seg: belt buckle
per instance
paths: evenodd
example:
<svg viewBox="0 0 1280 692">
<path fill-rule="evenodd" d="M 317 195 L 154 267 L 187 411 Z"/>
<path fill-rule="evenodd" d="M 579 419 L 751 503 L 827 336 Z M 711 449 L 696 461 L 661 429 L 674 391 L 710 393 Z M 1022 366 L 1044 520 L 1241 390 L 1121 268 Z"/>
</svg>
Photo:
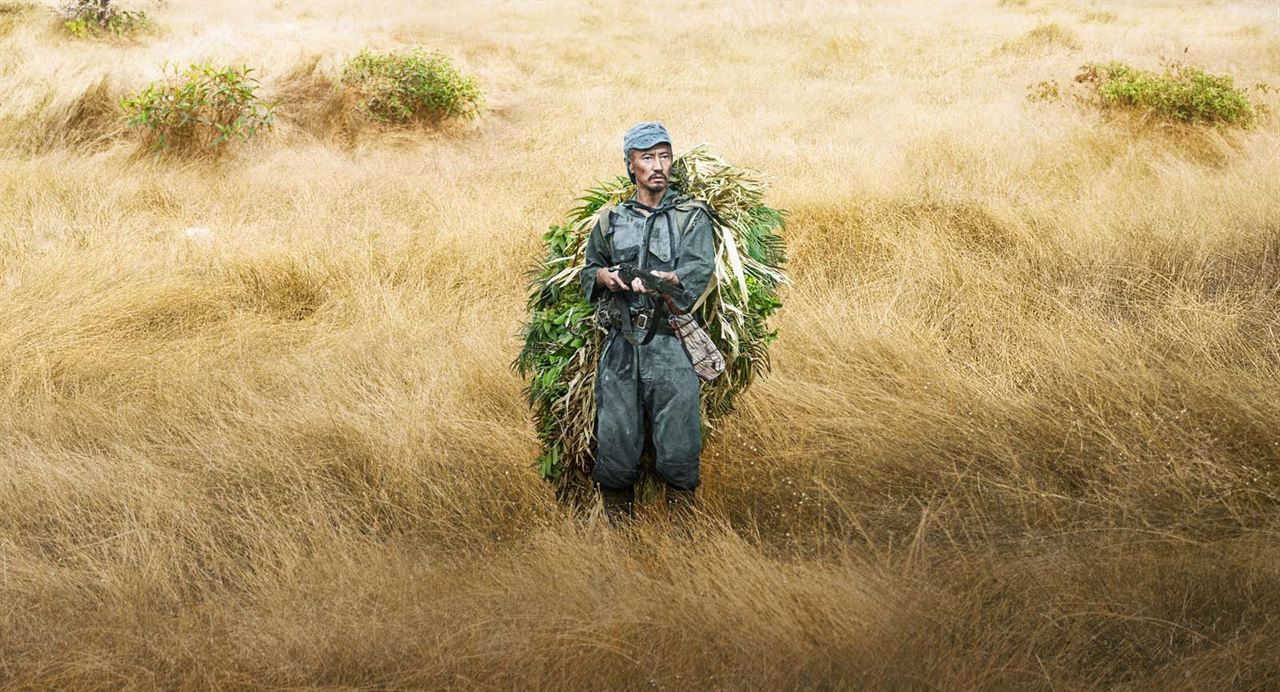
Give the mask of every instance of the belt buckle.
<svg viewBox="0 0 1280 692">
<path fill-rule="evenodd" d="M 638 329 L 645 330 L 648 329 L 650 313 L 646 312 L 641 312 L 636 314 L 632 324 Z"/>
</svg>

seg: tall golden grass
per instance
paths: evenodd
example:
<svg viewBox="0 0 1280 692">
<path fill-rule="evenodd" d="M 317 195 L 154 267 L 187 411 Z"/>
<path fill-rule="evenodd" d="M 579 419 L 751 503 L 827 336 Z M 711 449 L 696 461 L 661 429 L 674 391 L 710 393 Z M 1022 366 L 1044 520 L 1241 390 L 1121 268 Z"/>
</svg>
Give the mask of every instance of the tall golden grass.
<svg viewBox="0 0 1280 692">
<path fill-rule="evenodd" d="M 1275 87 L 1280 35 L 1271 5 L 1210 3 L 992 3 L 744 3 L 638 6 L 598 4 L 165 3 L 147 6 L 161 33 L 134 41 L 75 41 L 42 10 L 0 10 L 0 685 L 116 687 L 989 688 L 1268 689 L 1280 679 L 1280 129 L 1273 113 L 1248 130 L 1202 130 L 1104 118 L 1068 101 L 1028 104 L 1026 86 L 1052 77 L 1066 83 L 1082 61 L 1120 59 L 1146 68 L 1172 57 Z M 701 525 L 685 535 L 647 506 L 633 530 L 613 532 L 566 518 L 528 466 L 538 449 L 512 361 L 536 239 L 589 183 L 620 171 L 620 135 L 634 120 L 663 119 L 682 150 L 705 140 L 729 160 L 774 174 L 771 205 L 788 209 L 791 277 L 773 367 L 706 447 Z M 265 90 L 283 97 L 280 128 L 216 161 L 154 159 L 139 150 L 113 113 L 116 99 L 158 77 L 162 60 L 246 62 L 261 68 Z M 337 65 L 363 45 L 439 48 L 480 79 L 490 109 L 479 121 L 440 129 L 387 130 L 348 117 L 331 88 Z M 1250 92 L 1275 112 L 1277 94 Z"/>
</svg>

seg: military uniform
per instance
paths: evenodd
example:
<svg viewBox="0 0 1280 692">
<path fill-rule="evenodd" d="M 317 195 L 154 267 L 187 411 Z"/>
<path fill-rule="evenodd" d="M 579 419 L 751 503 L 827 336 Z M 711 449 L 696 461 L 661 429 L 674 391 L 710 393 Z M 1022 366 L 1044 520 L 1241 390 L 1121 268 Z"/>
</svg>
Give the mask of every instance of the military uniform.
<svg viewBox="0 0 1280 692">
<path fill-rule="evenodd" d="M 610 328 L 598 364 L 596 390 L 598 451 L 592 478 L 606 491 L 630 491 L 637 478 L 647 421 L 651 424 L 657 473 L 674 489 L 691 492 L 699 483 L 699 464 L 701 449 L 700 382 L 679 340 L 673 336 L 662 318 L 650 343 L 635 346 L 623 337 L 621 327 Z M 703 206 L 668 186 L 657 208 L 650 212 L 634 198 L 602 213 L 587 242 L 581 281 L 584 294 L 594 304 L 613 299 L 612 292 L 595 282 L 598 269 L 629 262 L 643 271 L 657 270 L 674 272 L 684 290 L 683 297 L 674 301 L 679 310 L 689 311 L 706 288 L 714 272 L 714 241 L 711 219 Z M 654 297 L 624 290 L 622 294 L 633 317 L 648 314 L 657 306 Z M 632 338 L 641 341 L 645 330 L 633 327 Z"/>
</svg>

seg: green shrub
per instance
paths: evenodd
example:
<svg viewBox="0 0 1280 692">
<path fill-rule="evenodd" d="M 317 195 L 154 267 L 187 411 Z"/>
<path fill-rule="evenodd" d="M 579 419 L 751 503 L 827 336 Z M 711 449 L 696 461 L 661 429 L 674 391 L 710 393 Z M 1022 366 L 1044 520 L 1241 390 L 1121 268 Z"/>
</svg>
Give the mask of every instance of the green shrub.
<svg viewBox="0 0 1280 692">
<path fill-rule="evenodd" d="M 162 80 L 154 82 L 136 96 L 121 100 L 121 106 L 128 116 L 128 126 L 142 128 L 144 135 L 155 150 L 175 148 L 187 151 L 206 151 L 219 149 L 234 137 L 247 140 L 274 125 L 274 105 L 256 96 L 260 81 L 250 75 L 254 69 L 247 66 L 216 67 L 207 63 L 191 65 L 181 72 L 176 68 Z"/>
<path fill-rule="evenodd" d="M 1171 63 L 1160 73 L 1137 69 L 1123 63 L 1114 61 L 1106 64 L 1091 63 L 1082 67 L 1074 80 L 1091 89 L 1102 107 L 1140 110 L 1168 120 L 1189 123 L 1218 123 L 1250 125 L 1256 116 L 1256 110 L 1241 89 L 1236 88 L 1230 76 L 1211 74 L 1198 67 L 1181 63 Z"/>
<path fill-rule="evenodd" d="M 59 6 L 59 12 L 64 20 L 63 25 L 69 32 L 78 37 L 103 34 L 123 36 L 135 33 L 150 27 L 150 20 L 144 11 L 122 10 L 111 0 L 68 0 Z"/>
<path fill-rule="evenodd" d="M 425 53 L 419 48 L 409 50 L 377 53 L 364 49 L 345 63 L 340 82 L 360 95 L 359 110 L 378 122 L 405 123 L 413 120 L 436 122 L 452 117 L 467 119 L 477 115 L 482 104 L 482 95 L 474 78 L 463 74 L 444 56 L 438 53 Z"/>
</svg>

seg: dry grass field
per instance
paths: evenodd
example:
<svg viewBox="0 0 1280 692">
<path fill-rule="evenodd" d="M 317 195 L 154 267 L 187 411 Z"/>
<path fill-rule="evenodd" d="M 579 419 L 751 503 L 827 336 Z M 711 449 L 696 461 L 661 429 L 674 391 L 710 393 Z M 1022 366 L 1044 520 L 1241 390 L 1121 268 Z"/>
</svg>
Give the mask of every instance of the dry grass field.
<svg viewBox="0 0 1280 692">
<path fill-rule="evenodd" d="M 0 2 L 0 687 L 18 688 L 395 687 L 641 689 L 1280 689 L 1280 104 L 1280 54 L 1280 11 L 1275 4 L 1214 2 L 730 3 L 429 4 L 141 2 L 157 29 L 135 39 L 74 39 L 45 8 Z M 528 265 L 540 255 L 539 237 L 591 182 L 621 173 L 620 135 L 640 119 L 665 120 L 680 151 L 705 141 L 727 159 L 772 175 L 771 205 L 789 210 L 790 275 L 772 369 L 713 436 L 704 454 L 703 519 L 691 536 L 673 530 L 653 506 L 625 533 L 567 518 L 529 466 L 539 449 L 512 360 L 518 350 Z M 121 122 L 117 101 L 161 76 L 161 63 L 204 59 L 254 65 L 279 109 L 277 129 L 214 158 L 149 157 Z M 1051 78 L 1067 85 L 1082 63 L 1113 58 L 1149 69 L 1176 58 L 1231 76 L 1269 111 L 1251 128 L 1189 127 L 1105 114 L 1070 99 L 1030 103 L 1027 86 Z M 362 48 L 437 48 L 478 79 L 488 104 L 478 120 L 392 130 L 347 116 L 328 89 L 342 61 Z"/>
</svg>

